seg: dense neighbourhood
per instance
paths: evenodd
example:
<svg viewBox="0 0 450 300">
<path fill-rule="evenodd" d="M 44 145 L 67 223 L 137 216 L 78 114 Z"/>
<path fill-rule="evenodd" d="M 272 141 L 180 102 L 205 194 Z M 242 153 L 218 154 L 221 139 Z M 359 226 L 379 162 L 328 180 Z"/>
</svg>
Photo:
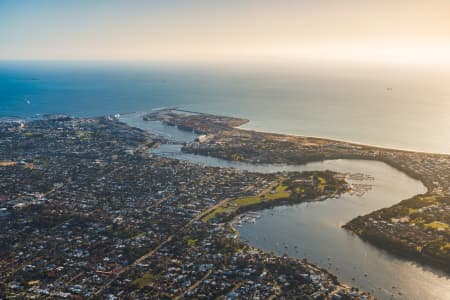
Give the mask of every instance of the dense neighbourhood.
<svg viewBox="0 0 450 300">
<path fill-rule="evenodd" d="M 111 117 L 75 119 L 64 116 L 48 116 L 40 120 L 29 122 L 0 122 L 0 298 L 13 299 L 31 298 L 110 299 L 303 299 L 372 299 L 370 295 L 339 283 L 333 275 L 305 261 L 267 253 L 250 247 L 235 238 L 235 232 L 231 224 L 213 213 L 220 207 L 231 204 L 239 205 L 305 199 L 342 192 L 347 188 L 341 175 L 332 173 L 257 174 L 222 168 L 205 167 L 177 160 L 149 155 L 148 150 L 164 141 L 159 137 L 126 125 Z M 224 118 L 222 123 L 213 126 L 215 133 L 230 127 Z M 209 127 L 201 127 L 200 132 L 209 133 Z"/>
</svg>

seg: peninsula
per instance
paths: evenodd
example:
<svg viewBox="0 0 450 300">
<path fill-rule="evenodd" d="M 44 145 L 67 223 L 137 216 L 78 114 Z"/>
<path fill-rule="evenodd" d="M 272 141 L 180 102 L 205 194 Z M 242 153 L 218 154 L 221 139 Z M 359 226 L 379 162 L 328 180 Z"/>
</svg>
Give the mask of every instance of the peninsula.
<svg viewBox="0 0 450 300">
<path fill-rule="evenodd" d="M 410 199 L 400 199 L 398 204 L 372 213 L 365 216 L 357 216 L 344 227 L 377 246 L 401 256 L 432 265 L 449 273 L 450 265 L 450 155 L 406 151 L 369 146 L 328 139 L 285 135 L 244 130 L 234 126 L 246 124 L 249 120 L 232 118 L 228 118 L 224 117 L 173 110 L 163 110 L 145 116 L 146 120 L 157 120 L 177 126 L 181 129 L 200 132 L 204 134 L 195 142 L 185 145 L 182 150 L 189 153 L 212 156 L 225 159 L 257 163 L 273 163 L 300 164 L 331 159 L 355 159 L 376 160 L 384 162 L 423 182 L 428 190 L 425 195 L 418 195 Z"/>
</svg>

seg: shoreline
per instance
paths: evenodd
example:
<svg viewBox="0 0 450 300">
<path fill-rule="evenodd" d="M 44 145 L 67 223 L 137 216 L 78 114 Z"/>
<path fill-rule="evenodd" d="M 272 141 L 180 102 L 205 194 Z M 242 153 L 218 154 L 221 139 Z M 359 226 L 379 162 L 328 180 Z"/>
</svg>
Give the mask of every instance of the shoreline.
<svg viewBox="0 0 450 300">
<path fill-rule="evenodd" d="M 249 120 L 248 123 L 242 125 L 234 128 L 240 130 L 259 133 L 264 134 L 270 134 L 279 135 L 298 138 L 311 138 L 330 141 L 335 142 L 339 142 L 351 144 L 351 145 L 367 147 L 390 151 L 399 151 L 423 154 L 450 155 L 450 152 L 436 152 L 406 148 L 399 147 L 393 146 L 386 146 L 366 143 L 349 140 L 329 137 L 309 135 L 303 134 L 285 133 L 276 131 L 265 130 L 265 131 L 257 129 L 247 128 L 243 128 L 241 127 L 251 123 L 251 120 Z"/>
<path fill-rule="evenodd" d="M 123 122 L 117 122 L 118 120 L 116 119 L 115 120 L 112 120 L 114 123 L 116 123 L 116 124 L 119 123 L 119 124 Z M 372 158 L 371 160 L 377 160 Z M 362 158 L 359 158 L 359 159 L 362 159 Z M 326 270 L 326 269 L 323 269 Z M 39 123 L 39 122 L 38 122 Z M 116 123 L 117 122 L 117 123 Z M 268 136 L 269 136 L 269 135 Z M 389 165 L 390 165 L 390 164 Z M 328 271 L 327 272 L 328 272 Z"/>
<path fill-rule="evenodd" d="M 269 134 L 284 137 L 314 139 L 325 141 L 340 143 L 344 143 L 353 146 L 385 151 L 390 151 L 401 152 L 411 154 L 440 155 L 450 156 L 450 153 L 419 151 L 411 149 L 406 149 L 387 147 L 367 144 L 351 141 L 336 139 L 325 137 L 320 137 L 305 135 L 290 134 L 267 131 L 261 131 L 253 129 L 240 128 L 245 125 L 251 123 L 251 120 L 238 118 L 245 121 L 245 123 L 241 125 L 231 128 L 238 130 L 265 135 Z M 342 156 L 341 159 L 360 159 L 381 161 L 413 178 L 421 181 L 427 188 L 427 193 L 431 191 L 430 184 L 419 175 L 405 168 L 403 168 L 394 162 L 384 159 L 368 157 L 346 157 Z M 0 117 L 0 122 L 31 122 L 43 119 L 49 116 L 66 116 L 70 118 L 78 118 L 80 117 L 61 114 L 43 114 L 39 117 L 21 118 L 13 116 L 11 117 Z M 176 107 L 161 107 L 152 109 L 152 112 L 155 112 L 169 110 L 192 113 L 200 115 L 217 116 L 226 118 L 230 118 L 223 115 L 218 115 L 193 111 L 185 110 L 175 106 Z M 119 115 L 148 114 L 148 112 L 138 112 L 133 112 L 118 113 Z M 301 164 L 327 160 L 328 158 L 307 160 Z M 104 115 L 108 117 L 112 115 Z M 118 120 L 121 121 L 119 116 Z"/>
<path fill-rule="evenodd" d="M 367 147 L 383 150 L 408 152 L 422 154 L 450 155 L 450 152 L 442 152 L 421 150 L 392 146 L 387 146 L 367 143 L 344 139 L 345 138 L 337 138 L 322 136 L 317 136 L 305 134 L 285 133 L 277 131 L 265 130 L 260 130 L 256 128 L 241 128 L 252 123 L 250 119 L 235 117 L 247 121 L 243 124 L 232 128 L 240 130 L 265 134 L 271 134 L 291 137 L 300 138 L 312 138 L 335 142 L 341 142 L 351 144 L 351 145 Z M 49 114 L 37 114 L 34 116 L 25 117 L 13 116 L 0 116 L 0 122 L 29 122 L 42 119 L 47 115 L 65 115 L 71 118 L 92 118 L 98 116 L 83 117 L 61 113 L 53 113 Z M 205 115 L 225 117 L 230 117 L 228 116 L 219 114 L 207 113 L 184 109 L 177 106 L 171 106 L 167 107 L 159 107 L 150 109 L 151 112 L 155 112 L 167 110 L 173 110 L 183 112 L 193 113 L 201 115 Z M 150 111 L 133 111 L 131 112 L 118 113 L 120 116 L 138 114 L 148 114 Z M 114 116 L 114 114 L 104 115 L 105 116 Z"/>
<path fill-rule="evenodd" d="M 220 128 L 213 115 L 198 113 L 195 118 L 178 115 L 175 110 L 167 110 L 146 116 L 151 120 L 169 119 L 171 123 L 182 126 L 184 130 L 196 130 L 201 124 L 206 136 L 206 142 L 197 141 L 186 145 L 182 148 L 182 152 L 220 158 L 231 161 L 240 161 L 257 164 L 261 163 L 302 164 L 333 159 L 352 159 L 380 161 L 390 166 L 414 179 L 418 180 L 425 186 L 426 191 L 406 199 L 399 199 L 394 205 L 371 212 L 362 217 L 365 221 L 360 223 L 359 227 L 352 226 L 351 231 L 372 244 L 390 252 L 404 253 L 403 257 L 410 258 L 420 263 L 426 263 L 448 273 L 447 267 L 436 264 L 436 260 L 444 264 L 448 261 L 448 240 L 436 230 L 429 234 L 428 226 L 432 225 L 434 221 L 446 223 L 445 213 L 448 209 L 446 204 L 450 199 L 450 155 L 377 147 L 329 139 L 262 132 L 239 128 L 243 125 L 232 126 L 232 122 L 237 120 L 233 117 L 229 117 L 228 126 L 223 126 L 226 121 L 226 117 L 220 117 Z M 393 249 L 375 240 L 369 235 L 365 235 L 366 229 L 379 230 L 378 236 L 388 244 L 394 241 L 398 245 Z M 406 213 L 408 222 L 411 214 L 411 222 L 418 218 L 423 220 L 418 226 L 414 223 L 410 223 L 412 227 L 405 230 L 402 223 L 394 223 L 394 219 L 398 220 L 404 218 Z M 437 219 L 433 219 L 435 214 L 427 214 L 417 208 L 427 207 L 432 204 L 438 209 Z M 356 216 L 344 226 L 347 231 L 359 216 Z M 391 226 L 396 230 L 390 231 L 384 224 Z M 245 124 L 249 122 L 244 119 L 237 119 Z M 438 245 L 433 241 L 439 240 Z M 408 254 L 413 251 L 413 255 Z"/>
<path fill-rule="evenodd" d="M 340 143 L 344 143 L 352 146 L 361 147 L 377 150 L 400 152 L 409 154 L 430 155 L 445 155 L 450 157 L 450 153 L 444 153 L 420 151 L 405 149 L 393 148 L 367 144 L 343 140 L 321 137 L 302 135 L 278 133 L 279 132 L 261 131 L 252 129 L 242 128 L 241 127 L 252 122 L 251 120 L 238 118 L 246 122 L 241 125 L 237 126 L 231 128 L 238 130 L 264 135 L 274 135 L 282 137 L 300 138 L 307 139 L 315 139 L 325 141 Z M 401 167 L 399 164 L 387 159 L 383 157 L 370 157 L 368 156 L 348 157 L 344 156 L 335 159 L 352 159 L 359 160 L 357 159 L 380 161 L 404 173 L 410 177 L 420 181 L 428 190 L 423 194 L 427 194 L 431 192 L 431 183 L 426 180 L 420 175 L 406 168 Z M 207 116 L 215 116 L 227 118 L 236 118 L 223 115 L 217 115 L 180 109 L 177 107 L 163 107 L 154 109 L 155 112 L 169 110 L 192 113 Z M 299 165 L 328 160 L 330 158 L 325 158 L 323 159 L 314 159 L 306 160 Z M 146 112 L 129 112 L 122 115 L 141 114 L 146 115 Z M 283 163 L 276 163 L 267 162 L 273 164 L 278 164 L 282 165 Z M 170 126 L 169 125 L 162 123 L 166 126 Z M 145 122 L 147 120 L 141 120 Z"/>
<path fill-rule="evenodd" d="M 231 117 L 219 116 L 197 112 L 181 110 L 177 108 L 161 108 L 145 116 L 158 116 L 168 113 L 175 112 L 174 120 L 178 122 L 184 118 L 189 120 L 192 116 L 177 116 L 176 112 L 188 112 L 202 121 L 201 125 L 218 136 L 232 132 L 245 132 L 254 137 L 260 137 L 272 141 L 274 145 L 273 151 L 263 155 L 261 161 L 250 156 L 245 157 L 249 152 L 245 153 L 245 148 L 241 147 L 244 151 L 233 149 L 229 149 L 234 153 L 239 153 L 237 157 L 223 156 L 225 152 L 213 153 L 196 150 L 188 146 L 182 148 L 182 152 L 219 157 L 228 160 L 239 160 L 254 163 L 281 163 L 304 164 L 311 162 L 333 159 L 359 159 L 380 161 L 406 174 L 410 177 L 419 180 L 427 189 L 425 193 L 416 195 L 407 199 L 399 199 L 398 204 L 369 213 L 365 217 L 385 211 L 392 210 L 401 205 L 424 196 L 439 196 L 439 190 L 436 186 L 436 176 L 440 174 L 439 168 L 431 168 L 434 175 L 425 174 L 407 163 L 409 159 L 427 157 L 436 160 L 443 157 L 448 160 L 450 155 L 394 149 L 351 143 L 343 141 L 313 137 L 289 135 L 276 133 L 261 132 L 239 128 L 243 124 L 247 124 L 250 120 Z M 299 144 L 311 142 L 317 144 L 313 155 L 300 152 L 298 158 L 281 155 L 278 148 L 283 142 L 278 138 L 291 139 L 290 143 Z M 352 232 L 379 247 L 380 243 L 375 241 L 369 236 L 363 236 L 362 230 L 353 228 Z M 419 256 L 414 260 L 429 261 L 431 265 L 435 265 L 434 259 L 428 259 L 429 255 L 421 255 L 419 251 L 413 256 Z M 329 153 L 322 151 L 323 144 L 328 144 L 338 145 Z M 190 130 L 195 131 L 196 125 L 185 127 L 182 121 L 176 125 L 183 126 L 182 130 Z M 398 238 L 394 235 L 391 239 L 384 240 L 387 244 Z M 349 228 L 356 217 L 343 226 Z M 278 160 L 272 161 L 273 155 L 277 155 Z M 237 122 L 242 124 L 237 126 L 231 126 Z M 404 257 L 411 257 L 409 253 L 405 253 Z M 390 250 L 390 252 L 406 252 L 404 251 L 396 251 Z M 389 250 L 389 246 L 381 248 Z M 263 154 L 265 150 L 258 149 Z M 133 112 L 128 114 L 137 114 Z"/>
</svg>

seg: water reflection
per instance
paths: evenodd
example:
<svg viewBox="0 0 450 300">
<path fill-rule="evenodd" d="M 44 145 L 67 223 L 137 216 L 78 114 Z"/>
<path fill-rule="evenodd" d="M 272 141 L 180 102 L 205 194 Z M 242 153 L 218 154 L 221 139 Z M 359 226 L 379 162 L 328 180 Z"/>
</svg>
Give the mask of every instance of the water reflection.
<svg viewBox="0 0 450 300">
<path fill-rule="evenodd" d="M 373 188 L 361 196 L 346 194 L 336 199 L 328 199 L 321 202 L 307 203 L 290 206 L 277 207 L 259 212 L 261 216 L 255 224 L 247 223 L 240 228 L 241 238 L 254 246 L 280 254 L 286 254 L 300 258 L 305 258 L 337 275 L 342 282 L 373 292 L 379 299 L 450 299 L 450 279 L 441 272 L 393 256 L 364 242 L 356 236 L 342 229 L 341 226 L 356 216 L 365 214 L 381 208 L 390 206 L 414 195 L 426 192 L 425 186 L 420 182 L 381 162 L 358 160 L 334 160 L 298 165 L 254 164 L 230 161 L 180 152 L 181 145 L 162 145 L 159 149 L 153 150 L 154 154 L 188 161 L 198 164 L 210 166 L 235 168 L 244 171 L 268 173 L 288 171 L 329 170 L 345 173 L 362 173 L 371 175 L 374 179 L 370 183 Z M 187 138 L 184 132 L 182 139 Z"/>
</svg>

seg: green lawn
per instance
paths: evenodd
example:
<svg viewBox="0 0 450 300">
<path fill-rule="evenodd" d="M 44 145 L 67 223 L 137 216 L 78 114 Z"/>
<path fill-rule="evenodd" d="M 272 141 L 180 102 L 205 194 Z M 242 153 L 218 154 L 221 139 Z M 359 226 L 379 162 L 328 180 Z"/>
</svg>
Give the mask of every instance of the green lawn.
<svg viewBox="0 0 450 300">
<path fill-rule="evenodd" d="M 196 244 L 198 240 L 196 239 L 189 239 L 188 238 L 187 243 L 189 247 L 194 247 Z"/>
<path fill-rule="evenodd" d="M 218 214 L 224 213 L 228 213 L 232 212 L 232 209 L 229 208 L 219 207 L 204 217 L 202 219 L 203 222 L 207 222 L 212 219 L 216 218 Z"/>
<path fill-rule="evenodd" d="M 275 192 L 282 192 L 286 191 L 288 187 L 285 185 L 281 184 L 279 185 L 275 188 Z"/>
<path fill-rule="evenodd" d="M 275 188 L 275 193 L 270 193 L 266 195 L 266 199 L 273 200 L 281 199 L 283 198 L 287 198 L 290 196 L 290 192 L 287 189 L 289 188 L 285 185 L 281 184 Z"/>
<path fill-rule="evenodd" d="M 412 208 L 408 208 L 408 214 L 410 215 L 418 212 L 420 210 Z"/>
<path fill-rule="evenodd" d="M 290 196 L 290 192 L 286 190 L 288 187 L 284 185 L 280 184 L 275 189 L 273 193 L 268 193 L 264 196 L 266 197 L 258 196 L 253 196 L 240 198 L 233 200 L 234 203 L 240 207 L 245 206 L 256 204 L 261 202 L 265 200 L 274 200 L 287 198 Z"/>
<path fill-rule="evenodd" d="M 262 198 L 259 196 L 249 196 L 251 197 L 246 197 L 240 198 L 233 200 L 234 203 L 239 206 L 246 206 L 258 203 L 262 201 Z"/>
<path fill-rule="evenodd" d="M 325 178 L 319 176 L 318 179 L 319 184 L 318 185 L 318 191 L 319 189 L 322 193 L 323 192 L 326 186 L 327 182 Z"/>
<path fill-rule="evenodd" d="M 147 272 L 141 277 L 133 281 L 132 284 L 135 285 L 140 286 L 138 287 L 142 288 L 148 285 L 154 280 L 158 279 L 161 276 L 158 274 L 153 274 L 149 272 Z"/>
<path fill-rule="evenodd" d="M 425 223 L 425 227 L 430 228 L 432 228 L 436 230 L 449 230 L 449 225 L 443 222 L 433 221 L 435 222 L 433 222 L 426 224 Z"/>
<path fill-rule="evenodd" d="M 444 251 L 449 250 L 450 250 L 450 243 L 446 243 L 439 248 Z"/>
<path fill-rule="evenodd" d="M 76 133 L 78 137 L 82 139 L 83 140 L 91 140 L 93 135 L 93 132 L 91 131 L 77 131 Z"/>
<path fill-rule="evenodd" d="M 237 207 L 219 207 L 214 210 L 204 217 L 202 219 L 203 222 L 207 222 L 212 219 L 216 218 L 220 214 L 228 214 L 232 213 L 239 207 L 243 207 L 251 205 L 257 204 L 263 201 L 269 201 L 288 198 L 291 194 L 286 185 L 280 184 L 271 192 L 266 194 L 265 197 L 261 196 L 253 196 L 238 198 L 231 201 Z"/>
<path fill-rule="evenodd" d="M 41 133 L 33 132 L 25 132 L 22 134 L 26 137 L 38 137 L 42 135 Z"/>
<path fill-rule="evenodd" d="M 437 203 L 437 199 L 435 195 L 430 195 L 432 196 L 425 196 L 420 198 L 422 202 L 424 202 L 431 205 L 432 204 L 433 204 Z"/>
</svg>

